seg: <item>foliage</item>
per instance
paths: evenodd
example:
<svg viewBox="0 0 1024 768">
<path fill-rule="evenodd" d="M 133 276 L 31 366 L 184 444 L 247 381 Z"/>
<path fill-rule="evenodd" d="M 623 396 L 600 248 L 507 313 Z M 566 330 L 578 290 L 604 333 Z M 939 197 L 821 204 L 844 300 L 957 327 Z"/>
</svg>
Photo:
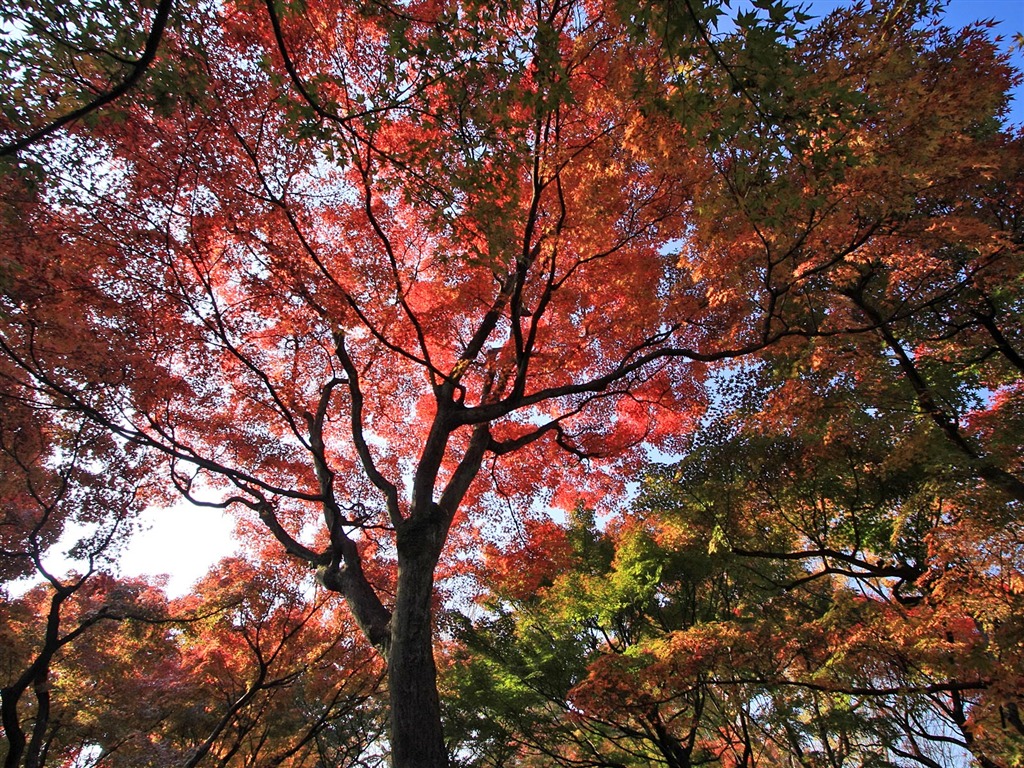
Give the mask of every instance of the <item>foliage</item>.
<svg viewBox="0 0 1024 768">
<path fill-rule="evenodd" d="M 13 501 L 11 577 L 23 575 L 66 527 L 48 488 L 56 481 L 107 536 L 79 547 L 87 577 L 48 580 L 73 627 L 37 666 L 23 638 L 14 664 L 39 683 L 60 664 L 59 705 L 81 715 L 52 748 L 126 764 L 376 763 L 383 753 L 377 678 L 386 669 L 389 756 L 396 767 L 480 764 L 942 764 L 946 744 L 1000 767 L 1019 755 L 1019 506 L 1024 500 L 1020 444 L 1021 141 L 1000 126 L 1013 73 L 983 26 L 947 30 L 928 3 L 879 2 L 842 9 L 814 24 L 801 9 L 767 0 L 727 16 L 723 4 L 696 2 L 280 2 L 164 3 L 127 5 L 27 2 L 3 14 L 2 241 L 0 337 L 11 498 L 29 489 L 28 515 Z M 205 506 L 235 510 L 251 558 L 225 561 L 180 605 L 92 567 L 141 499 L 112 498 L 98 478 L 107 474 L 132 491 L 151 484 Z M 10 602 L 20 627 L 43 621 L 47 589 Z M 134 668 L 120 646 L 153 663 L 123 686 L 101 670 Z M 97 622 L 111 593 L 132 595 L 117 624 Z M 653 454 L 677 463 L 649 476 L 639 500 L 627 500 Z M 475 623 L 453 610 L 480 595 Z M 435 656 L 444 662 L 445 732 Z M 127 715 L 109 721 L 80 701 Z M 136 695 L 152 705 L 128 716 Z"/>
</svg>

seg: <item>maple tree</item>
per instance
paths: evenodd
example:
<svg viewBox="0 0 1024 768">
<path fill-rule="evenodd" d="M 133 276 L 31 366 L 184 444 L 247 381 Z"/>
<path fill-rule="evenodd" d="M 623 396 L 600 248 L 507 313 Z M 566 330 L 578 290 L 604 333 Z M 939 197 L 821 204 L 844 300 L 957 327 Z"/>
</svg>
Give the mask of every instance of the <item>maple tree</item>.
<svg viewBox="0 0 1024 768">
<path fill-rule="evenodd" d="M 567 528 L 550 523 L 528 528 L 516 547 L 490 549 L 482 578 L 485 614 L 471 625 L 462 619 L 447 684 L 475 765 L 525 764 L 672 765 L 961 765 L 969 753 L 982 767 L 1017 765 L 1024 734 L 1020 726 L 1020 530 L 1013 517 L 984 521 L 985 511 L 1007 510 L 1004 493 L 971 486 L 969 473 L 949 467 L 950 453 L 914 414 L 912 390 L 888 400 L 886 412 L 873 414 L 879 392 L 868 401 L 826 377 L 800 383 L 815 387 L 798 430 L 780 436 L 774 425 L 795 402 L 764 397 L 785 385 L 774 370 L 768 378 L 744 369 L 747 403 L 731 401 L 683 463 L 652 472 L 646 491 L 626 521 L 598 532 L 591 514 L 578 515 Z"/>
<path fill-rule="evenodd" d="M 0 145 L 0 158 L 11 157 L 74 122 L 85 118 L 128 93 L 140 82 L 155 59 L 174 0 L 160 0 L 153 10 L 151 23 L 140 44 L 138 39 L 148 8 L 135 3 L 79 3 L 67 5 L 42 2 L 22 2 L 17 9 L 0 9 L 0 21 L 7 25 L 5 33 L 14 39 L 12 44 L 0 45 L 0 87 L 9 98 L 2 109 L 2 125 L 9 134 Z"/>
<path fill-rule="evenodd" d="M 1020 658 L 1013 649 L 1019 635 L 1012 594 L 991 600 L 1006 572 L 984 575 L 992 561 L 968 569 L 961 561 L 956 584 L 933 590 L 935 575 L 921 585 L 928 594 L 915 601 L 893 598 L 894 577 L 810 566 L 825 556 L 797 550 L 780 553 L 784 542 L 801 543 L 785 522 L 800 512 L 790 488 L 773 477 L 776 526 L 769 528 L 761 515 L 721 540 L 723 519 L 768 496 L 763 487 L 744 493 L 741 479 L 752 474 L 745 464 L 732 470 L 732 499 L 695 484 L 695 474 L 719 475 L 693 465 L 684 472 L 661 472 L 624 526 L 600 533 L 576 520 L 566 529 L 530 535 L 522 547 L 555 556 L 532 574 L 541 580 L 532 592 L 522 591 L 519 575 L 502 571 L 504 553 L 495 552 L 485 617 L 459 628 L 460 645 L 446 678 L 454 708 L 465 717 L 464 735 L 475 765 L 501 765 L 514 756 L 523 765 L 824 765 L 866 764 L 892 766 L 961 764 L 969 752 L 984 766 L 1013 766 L 1022 736 L 1012 717 L 1019 690 Z M 868 570 L 886 551 L 864 547 L 834 553 L 835 561 L 863 559 Z M 772 558 L 736 554 L 742 543 L 768 539 L 780 554 Z M 966 579 L 975 582 L 965 596 L 956 593 Z M 941 554 L 930 565 L 941 573 Z"/>
<path fill-rule="evenodd" d="M 51 691 L 53 668 L 59 655 L 103 622 L 122 620 L 127 610 L 143 610 L 124 594 L 114 595 L 105 582 L 118 547 L 146 500 L 145 463 L 137 451 L 127 450 L 91 422 L 60 413 L 11 368 L 3 366 L 4 387 L 0 399 L 0 570 L 4 582 L 0 592 L 0 703 L 3 739 L 0 748 L 5 767 L 42 766 L 48 751 L 54 703 Z M 26 593 L 11 598 L 8 589 Z M 8 296 L 18 292 L 17 286 L 9 286 Z M 42 583 L 29 590 L 32 580 Z"/>
<path fill-rule="evenodd" d="M 236 574 L 238 563 L 223 563 L 212 585 L 200 584 L 199 594 L 209 591 L 214 600 L 225 601 L 224 584 L 238 594 L 238 608 L 217 615 L 215 627 L 190 624 L 187 666 L 191 674 L 201 674 L 211 693 L 189 698 L 192 703 L 208 700 L 229 702 L 211 710 L 218 719 L 206 725 L 202 740 L 190 749 L 186 765 L 200 765 L 212 749 L 220 764 L 269 765 L 301 764 L 313 753 L 325 764 L 370 765 L 381 762 L 382 757 L 372 749 L 384 730 L 383 710 L 373 698 L 382 677 L 382 668 L 345 613 L 330 609 L 324 594 L 304 595 L 303 573 L 284 564 L 268 569 L 263 560 L 258 572 L 248 563 Z M 181 724 L 199 731 L 199 718 L 189 714 Z M 224 636 L 210 642 L 210 629 Z M 184 729 L 171 727 L 170 734 L 179 736 Z"/>
<path fill-rule="evenodd" d="M 374 767 L 384 761 L 377 744 L 384 727 L 384 707 L 376 695 L 382 673 L 370 647 L 348 625 L 352 622 L 320 592 L 310 595 L 305 572 L 271 557 L 257 571 L 252 564 L 237 556 L 222 563 L 186 597 L 166 602 L 167 621 L 112 626 L 61 658 L 59 696 L 66 714 L 60 741 L 67 753 L 96 765 L 127 766 L 158 765 L 295 766 L 311 763 Z"/>
<path fill-rule="evenodd" d="M 267 559 L 256 574 L 250 564 L 236 558 L 225 562 L 189 596 L 170 602 L 157 587 L 135 580 L 117 580 L 107 574 L 97 574 L 62 603 L 59 627 L 48 588 L 40 586 L 4 606 L 4 665 L 17 679 L 4 688 L 5 705 L 18 710 L 32 738 L 19 748 L 18 731 L 5 727 L 9 749 L 3 752 L 7 765 L 107 765 L 111 766 L 218 765 L 279 766 L 302 765 L 314 758 L 324 764 L 374 766 L 384 762 L 377 743 L 384 728 L 384 708 L 376 695 L 382 672 L 368 645 L 352 630 L 343 611 L 331 610 L 322 593 L 310 599 L 304 571 Z M 6 697 L 31 675 L 37 703 Z M 39 642 L 38 624 L 52 625 L 53 641 Z"/>
<path fill-rule="evenodd" d="M 524 764 L 811 765 L 940 766 L 965 763 L 1004 768 L 1020 763 L 1024 734 L 1021 724 L 1019 457 L 1020 146 L 991 125 L 975 124 L 973 139 L 988 146 L 973 174 L 962 174 L 961 155 L 941 184 L 914 187 L 914 206 L 901 210 L 898 232 L 873 239 L 865 261 L 827 276 L 819 287 L 818 323 L 865 327 L 865 333 L 821 332 L 798 344 L 781 343 L 740 364 L 719 367 L 708 382 L 712 404 L 679 463 L 651 470 L 635 509 L 598 531 L 584 509 L 567 525 L 527 526 L 515 547 L 492 548 L 480 576 L 485 612 L 473 623 L 463 621 L 448 683 L 455 710 L 469 712 L 465 731 L 481 765 L 500 765 L 512 755 Z M 983 162 L 988 150 L 998 154 L 999 167 Z"/>
<path fill-rule="evenodd" d="M 104 658 L 102 642 L 107 641 L 129 620 L 159 621 L 164 609 L 159 590 L 141 580 L 117 580 L 107 573 L 99 572 L 86 575 L 72 574 L 61 580 L 51 577 L 48 584 L 38 586 L 4 604 L 4 743 L 0 750 L 6 767 L 74 764 L 93 744 L 82 741 L 81 721 L 96 717 L 99 701 L 87 695 L 78 701 L 68 689 L 78 686 L 88 689 L 96 683 L 89 676 L 90 668 L 71 669 L 67 660 L 82 652 L 98 660 Z M 133 720 L 139 722 L 138 711 L 133 710 Z M 135 675 L 125 675 L 126 681 L 132 681 Z"/>
<path fill-rule="evenodd" d="M 1 350 L 16 376 L 59 412 L 85 418 L 120 442 L 148 450 L 171 486 L 197 504 L 238 510 L 250 536 L 267 535 L 343 597 L 357 627 L 387 663 L 392 765 L 441 766 L 449 763 L 436 680 L 434 616 L 471 570 L 482 540 L 544 505 L 563 510 L 616 498 L 651 449 L 679 453 L 707 430 L 711 363 L 777 349 L 761 364 L 796 371 L 775 393 L 782 425 L 800 432 L 799 390 L 814 383 L 800 356 L 827 381 L 849 377 L 871 393 L 868 371 L 884 370 L 882 397 L 910 384 L 912 410 L 928 415 L 965 477 L 980 478 L 992 493 L 1023 497 L 1012 426 L 1018 400 L 1016 265 L 1015 177 L 1002 161 L 1019 150 L 995 125 L 1013 74 L 984 31 L 915 27 L 927 9 L 883 4 L 839 12 L 810 30 L 785 4 L 762 3 L 735 18 L 735 32 L 712 37 L 718 4 L 543 2 L 533 4 L 274 2 L 144 7 L 145 39 L 118 40 L 110 16 L 41 40 L 45 77 L 4 82 L 27 90 L 0 127 L 11 156 L 3 178 L 8 250 Z M 250 631 L 285 620 L 272 607 L 241 629 L 265 682 L 236 690 L 202 745 L 231 752 L 225 731 L 276 675 Z M 993 405 L 965 424 L 967 397 L 980 386 L 993 387 Z M 668 670 L 696 661 L 696 636 L 669 652 Z M 733 696 L 715 693 L 723 712 L 753 713 Z M 746 743 L 723 718 L 718 737 Z M 762 551 L 794 568 L 790 551 Z"/>
</svg>

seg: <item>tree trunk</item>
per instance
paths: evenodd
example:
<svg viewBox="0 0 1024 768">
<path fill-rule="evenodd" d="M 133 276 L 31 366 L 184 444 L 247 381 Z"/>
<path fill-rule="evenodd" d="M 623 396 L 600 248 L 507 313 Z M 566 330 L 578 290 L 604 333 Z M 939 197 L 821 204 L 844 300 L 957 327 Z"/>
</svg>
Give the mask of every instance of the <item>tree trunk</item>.
<svg viewBox="0 0 1024 768">
<path fill-rule="evenodd" d="M 17 712 L 17 707 L 22 690 L 17 690 L 12 687 L 0 690 L 0 710 L 2 710 L 2 722 L 7 743 L 7 753 L 4 764 L 4 768 L 16 768 L 20 763 L 26 744 L 26 738 L 21 726 Z"/>
<path fill-rule="evenodd" d="M 391 643 L 388 658 L 388 678 L 391 716 L 390 735 L 393 768 L 448 768 L 449 762 L 443 732 L 437 686 L 436 666 L 433 655 L 433 627 L 431 611 L 434 569 L 437 562 L 437 553 L 424 551 L 423 542 L 416 542 L 410 554 L 399 535 L 399 567 L 397 589 L 391 624 Z"/>
<path fill-rule="evenodd" d="M 37 710 L 31 738 L 28 744 L 25 754 L 25 768 L 39 768 L 43 763 L 43 745 L 46 738 L 50 715 L 50 705 L 49 672 L 48 667 L 44 667 L 41 673 L 34 681 L 33 687 L 37 702 Z"/>
</svg>

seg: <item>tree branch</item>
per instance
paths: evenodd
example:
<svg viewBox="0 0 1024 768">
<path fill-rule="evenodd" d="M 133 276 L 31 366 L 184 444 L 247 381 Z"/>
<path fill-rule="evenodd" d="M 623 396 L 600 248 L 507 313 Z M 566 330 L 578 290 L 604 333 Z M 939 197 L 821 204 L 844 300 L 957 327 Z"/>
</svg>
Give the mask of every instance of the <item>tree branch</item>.
<svg viewBox="0 0 1024 768">
<path fill-rule="evenodd" d="M 141 56 L 135 63 L 128 75 L 120 84 L 81 107 L 57 119 L 22 138 L 0 146 L 0 157 L 11 156 L 50 135 L 61 128 L 89 114 L 118 99 L 130 90 L 142 77 L 154 60 L 165 29 L 174 0 L 161 0 L 157 6 L 152 26 Z"/>
</svg>

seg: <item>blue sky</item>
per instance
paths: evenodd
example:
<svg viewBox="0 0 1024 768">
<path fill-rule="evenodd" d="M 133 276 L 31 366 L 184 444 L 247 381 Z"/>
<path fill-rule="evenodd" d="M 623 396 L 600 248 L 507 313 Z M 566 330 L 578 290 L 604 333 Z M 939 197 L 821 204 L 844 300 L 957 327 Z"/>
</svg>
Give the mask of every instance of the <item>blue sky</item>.
<svg viewBox="0 0 1024 768">
<path fill-rule="evenodd" d="M 951 0 L 946 7 L 946 16 L 955 24 L 964 24 L 981 19 L 992 19 L 1001 22 L 1001 31 L 1008 36 L 1018 32 L 1024 32 L 1024 0 Z"/>
<path fill-rule="evenodd" d="M 991 19 L 1000 23 L 999 32 L 1009 39 L 1015 32 L 1024 32 L 1024 0 L 948 0 L 945 9 L 945 15 L 951 26 L 962 26 L 978 20 Z M 845 0 L 804 0 L 813 14 L 823 14 L 837 7 L 850 4 Z"/>
</svg>

